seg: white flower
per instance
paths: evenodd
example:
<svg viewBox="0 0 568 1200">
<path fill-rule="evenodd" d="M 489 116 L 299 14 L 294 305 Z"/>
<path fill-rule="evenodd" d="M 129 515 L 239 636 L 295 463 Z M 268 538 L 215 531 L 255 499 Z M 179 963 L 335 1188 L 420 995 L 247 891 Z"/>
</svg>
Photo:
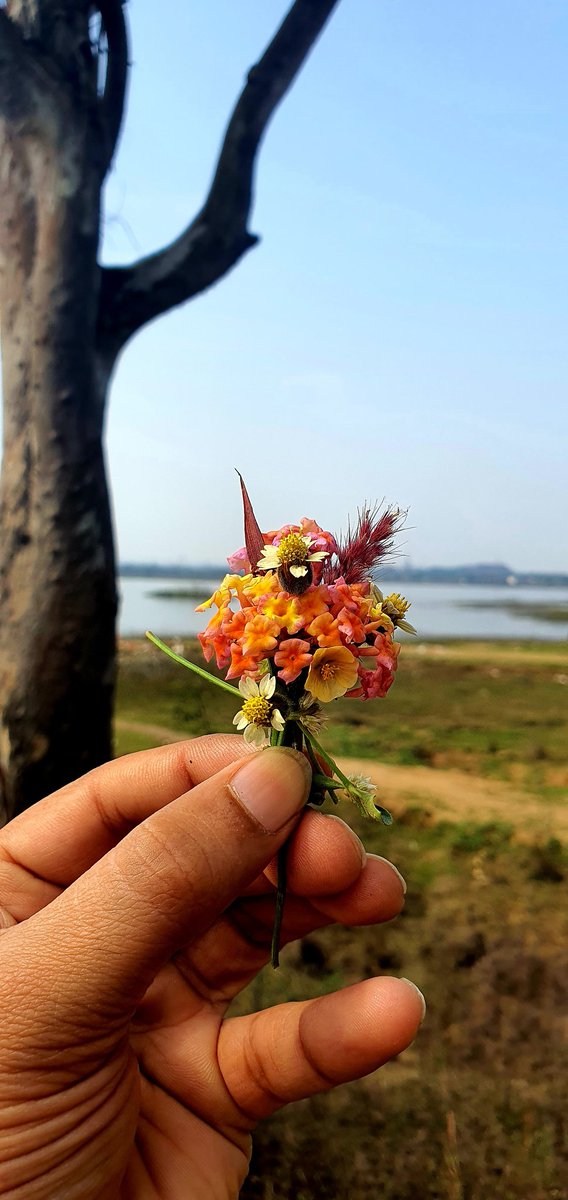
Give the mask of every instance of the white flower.
<svg viewBox="0 0 568 1200">
<path fill-rule="evenodd" d="M 277 545 L 266 545 L 258 562 L 257 567 L 263 570 L 277 570 L 283 566 L 287 566 L 294 577 L 301 578 L 309 572 L 306 563 L 323 561 L 329 555 L 329 551 L 315 551 L 309 552 L 314 540 L 311 536 L 292 532 L 285 535 Z"/>
<path fill-rule="evenodd" d="M 271 701 L 276 685 L 276 677 L 265 674 L 258 683 L 249 678 L 242 677 L 239 682 L 239 690 L 244 698 L 242 707 L 232 720 L 238 731 L 244 731 L 244 740 L 258 746 L 263 746 L 268 739 L 270 728 L 280 732 L 284 729 L 285 722 L 280 712 Z"/>
</svg>

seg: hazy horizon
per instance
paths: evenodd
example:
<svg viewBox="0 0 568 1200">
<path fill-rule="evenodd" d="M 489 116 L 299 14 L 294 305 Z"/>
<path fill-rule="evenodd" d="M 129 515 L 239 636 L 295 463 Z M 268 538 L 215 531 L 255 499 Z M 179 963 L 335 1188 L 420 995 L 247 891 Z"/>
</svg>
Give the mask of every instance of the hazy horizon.
<svg viewBox="0 0 568 1200">
<path fill-rule="evenodd" d="M 508 567 L 512 574 L 568 575 L 568 568 L 562 565 L 543 570 L 532 568 L 520 568 L 508 560 L 503 561 L 484 559 L 473 562 L 458 561 L 450 563 L 434 562 L 423 563 L 400 555 L 385 560 L 382 565 L 391 573 L 395 573 L 398 563 L 404 570 L 444 570 L 469 569 L 479 567 Z M 119 563 L 120 567 L 130 566 L 171 567 L 178 569 L 215 569 L 225 565 L 226 559 L 213 560 L 161 559 L 148 558 L 142 559 L 128 559 L 121 557 Z M 375 573 L 380 574 L 381 564 L 376 569 Z"/>
</svg>

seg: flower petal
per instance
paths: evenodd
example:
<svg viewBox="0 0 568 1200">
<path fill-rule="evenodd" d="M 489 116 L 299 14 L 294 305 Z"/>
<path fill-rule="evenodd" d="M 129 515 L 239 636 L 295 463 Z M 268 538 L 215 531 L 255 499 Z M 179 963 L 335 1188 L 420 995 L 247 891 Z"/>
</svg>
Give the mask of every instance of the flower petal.
<svg viewBox="0 0 568 1200">
<path fill-rule="evenodd" d="M 259 694 L 268 699 L 273 695 L 276 685 L 276 678 L 267 674 L 261 680 L 259 685 Z"/>
<path fill-rule="evenodd" d="M 265 730 L 260 726 L 253 724 L 249 724 L 244 733 L 244 739 L 248 744 L 252 744 L 261 747 L 266 743 L 268 735 Z"/>
<path fill-rule="evenodd" d="M 250 699 L 259 695 L 259 686 L 254 680 L 249 677 L 242 677 L 239 681 L 239 690 L 246 699 Z"/>
</svg>

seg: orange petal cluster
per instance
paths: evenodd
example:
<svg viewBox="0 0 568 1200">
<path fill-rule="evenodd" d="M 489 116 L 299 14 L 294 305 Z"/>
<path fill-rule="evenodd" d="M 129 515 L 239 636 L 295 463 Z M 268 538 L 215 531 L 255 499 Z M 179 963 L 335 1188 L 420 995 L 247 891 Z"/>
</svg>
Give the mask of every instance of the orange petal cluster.
<svg viewBox="0 0 568 1200">
<path fill-rule="evenodd" d="M 258 681 L 270 669 L 284 687 L 304 688 L 312 697 L 324 703 L 344 694 L 354 698 L 368 699 L 385 695 L 393 681 L 400 647 L 393 642 L 394 625 L 377 600 L 377 593 L 370 580 L 350 584 L 327 569 L 323 583 L 321 563 L 314 563 L 311 582 L 301 594 L 293 595 L 283 590 L 278 570 L 251 570 L 245 551 L 239 551 L 229 559 L 230 566 L 248 573 L 227 575 L 213 594 L 198 610 L 215 609 L 205 630 L 199 636 L 206 660 L 214 658 L 228 679 L 247 677 Z M 312 538 L 312 545 L 332 556 L 336 547 L 335 539 L 313 521 L 303 518 L 299 526 L 288 525 L 264 535 L 265 546 L 276 545 L 291 531 Z"/>
</svg>

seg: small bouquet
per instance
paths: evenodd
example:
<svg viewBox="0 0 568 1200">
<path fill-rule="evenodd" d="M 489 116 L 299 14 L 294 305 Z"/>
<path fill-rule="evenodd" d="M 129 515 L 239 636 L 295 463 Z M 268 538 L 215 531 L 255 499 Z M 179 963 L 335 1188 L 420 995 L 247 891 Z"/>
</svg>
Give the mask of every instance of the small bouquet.
<svg viewBox="0 0 568 1200">
<path fill-rule="evenodd" d="M 146 635 L 170 657 L 237 697 L 240 705 L 233 722 L 247 741 L 257 746 L 291 746 L 308 755 L 314 776 L 308 803 L 321 805 L 326 797 L 351 800 L 367 816 L 391 824 L 391 815 L 377 802 L 375 786 L 364 776 L 347 777 L 317 740 L 331 702 L 340 697 L 363 700 L 385 697 L 394 680 L 400 647 L 394 640 L 397 627 L 415 633 L 405 617 L 410 604 L 397 593 L 383 597 L 371 574 L 392 546 L 404 514 L 395 509 L 362 508 L 355 526 L 341 542 L 310 519 L 262 534 L 241 478 L 244 513 L 245 546 L 227 559 L 231 570 L 211 597 L 196 611 L 216 610 L 199 639 L 207 662 L 214 657 L 226 680 L 222 680 L 178 655 L 152 634 Z M 272 964 L 278 965 L 279 939 L 285 893 L 285 849 L 279 856 Z M 226 681 L 238 679 L 238 688 Z"/>
</svg>

